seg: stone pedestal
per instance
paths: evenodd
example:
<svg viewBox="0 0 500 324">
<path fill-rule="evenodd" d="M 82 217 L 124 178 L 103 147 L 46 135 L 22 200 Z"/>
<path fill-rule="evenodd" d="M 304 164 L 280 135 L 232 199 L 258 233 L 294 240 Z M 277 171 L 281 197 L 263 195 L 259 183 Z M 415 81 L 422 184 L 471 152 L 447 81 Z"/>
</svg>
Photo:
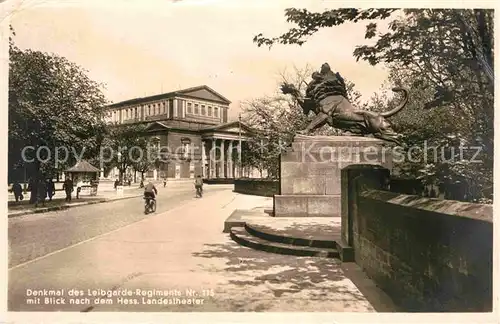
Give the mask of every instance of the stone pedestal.
<svg viewBox="0 0 500 324">
<path fill-rule="evenodd" d="M 280 169 L 280 195 L 274 195 L 274 216 L 279 217 L 341 217 L 341 171 L 344 167 L 355 164 L 367 164 L 380 165 L 390 170 L 392 169 L 392 156 L 390 147 L 382 140 L 367 137 L 345 136 L 309 136 L 297 135 L 289 150 L 281 154 Z"/>
</svg>

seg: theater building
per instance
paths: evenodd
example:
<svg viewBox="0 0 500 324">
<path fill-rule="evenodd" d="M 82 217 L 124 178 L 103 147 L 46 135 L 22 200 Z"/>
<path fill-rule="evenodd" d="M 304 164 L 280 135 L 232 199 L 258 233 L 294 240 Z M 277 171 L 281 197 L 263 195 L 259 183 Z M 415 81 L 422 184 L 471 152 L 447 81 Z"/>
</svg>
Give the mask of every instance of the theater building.
<svg viewBox="0 0 500 324">
<path fill-rule="evenodd" d="M 228 122 L 229 100 L 206 85 L 195 87 L 162 94 L 140 98 L 136 98 L 112 104 L 104 108 L 107 122 L 120 124 L 133 123 L 147 123 L 146 131 L 156 145 L 164 152 L 168 152 L 168 157 L 165 157 L 145 174 L 145 178 L 156 180 L 166 178 L 192 178 L 199 174 L 206 179 L 215 179 L 259 176 L 256 171 L 240 167 L 238 163 L 238 151 L 239 145 L 250 138 L 250 127 L 238 121 Z M 118 172 L 115 168 L 104 177 L 113 179 L 118 177 Z M 137 173 L 132 169 L 127 171 L 127 175 L 133 179 L 138 179 Z"/>
</svg>

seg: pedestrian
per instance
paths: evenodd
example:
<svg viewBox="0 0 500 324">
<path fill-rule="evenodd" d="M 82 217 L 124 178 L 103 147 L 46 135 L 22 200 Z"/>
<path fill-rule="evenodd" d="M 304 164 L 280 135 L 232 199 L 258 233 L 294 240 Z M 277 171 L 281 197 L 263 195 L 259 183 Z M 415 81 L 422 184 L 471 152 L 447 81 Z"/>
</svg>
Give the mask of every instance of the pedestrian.
<svg viewBox="0 0 500 324">
<path fill-rule="evenodd" d="M 203 180 L 200 175 L 196 175 L 198 176 L 196 177 L 194 183 L 196 191 L 196 197 L 201 197 L 203 192 Z"/>
<path fill-rule="evenodd" d="M 38 199 L 36 203 L 35 204 L 35 208 L 37 207 L 39 203 L 42 203 L 42 206 L 45 206 L 45 200 L 47 196 L 47 185 L 45 180 L 44 179 L 40 179 L 38 183 L 37 193 L 38 195 Z"/>
<path fill-rule="evenodd" d="M 35 179 L 30 177 L 27 190 L 30 192 L 30 198 L 29 203 L 32 204 L 36 204 L 37 200 L 37 183 Z"/>
<path fill-rule="evenodd" d="M 72 193 L 74 189 L 73 185 L 73 181 L 70 179 L 68 178 L 64 181 L 63 186 L 63 190 L 64 190 L 66 194 L 66 197 L 65 201 L 67 202 L 71 202 L 72 197 Z"/>
<path fill-rule="evenodd" d="M 13 192 L 15 199 L 16 202 L 20 201 L 18 200 L 23 200 L 22 189 L 22 188 L 19 182 L 17 181 L 15 181 L 12 186 L 12 187 L 11 191 Z"/>
<path fill-rule="evenodd" d="M 165 177 L 163 181 L 164 189 L 166 186 L 167 182 L 167 178 Z"/>
<path fill-rule="evenodd" d="M 52 201 L 52 198 L 55 194 L 55 185 L 52 179 L 48 179 L 47 184 L 47 195 L 49 199 L 49 201 Z"/>
<path fill-rule="evenodd" d="M 83 181 L 81 179 L 77 179 L 77 185 L 76 183 L 77 190 L 76 195 L 76 199 L 79 199 L 80 197 L 80 193 L 82 189 L 83 185 Z"/>
<path fill-rule="evenodd" d="M 119 180 L 117 178 L 114 183 L 114 189 L 116 190 L 119 184 Z"/>
</svg>

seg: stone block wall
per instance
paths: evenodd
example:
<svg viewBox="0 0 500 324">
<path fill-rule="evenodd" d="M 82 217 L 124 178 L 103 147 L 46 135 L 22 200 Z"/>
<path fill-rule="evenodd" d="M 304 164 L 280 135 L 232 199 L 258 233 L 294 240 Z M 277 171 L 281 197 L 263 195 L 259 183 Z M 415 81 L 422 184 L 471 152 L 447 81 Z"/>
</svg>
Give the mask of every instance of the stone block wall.
<svg viewBox="0 0 500 324">
<path fill-rule="evenodd" d="M 492 311 L 493 234 L 493 211 L 491 205 L 474 204 L 455 201 L 426 198 L 375 189 L 365 181 L 366 176 L 344 184 L 356 187 L 356 207 L 351 206 L 349 213 L 343 213 L 343 217 L 348 214 L 351 219 L 342 226 L 350 226 L 356 263 L 360 265 L 366 273 L 370 277 L 404 309 L 410 311 L 434 312 L 439 311 L 478 312 Z"/>
<path fill-rule="evenodd" d="M 279 194 L 279 180 L 267 179 L 247 179 L 234 179 L 234 192 L 255 195 L 268 197 L 272 197 L 276 194 Z"/>
</svg>

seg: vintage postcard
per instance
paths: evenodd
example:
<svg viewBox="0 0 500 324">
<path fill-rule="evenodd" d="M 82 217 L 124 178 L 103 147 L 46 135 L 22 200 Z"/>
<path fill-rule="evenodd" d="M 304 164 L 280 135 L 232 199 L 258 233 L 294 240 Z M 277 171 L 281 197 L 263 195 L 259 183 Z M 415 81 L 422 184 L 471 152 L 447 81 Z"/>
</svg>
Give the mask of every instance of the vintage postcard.
<svg viewBox="0 0 500 324">
<path fill-rule="evenodd" d="M 166 316 L 190 316 L 190 322 L 259 321 L 278 312 L 289 322 L 375 321 L 383 312 L 385 321 L 400 313 L 437 314 L 431 321 L 494 320 L 493 196 L 494 150 L 494 4 L 413 8 L 395 3 L 371 8 L 360 2 L 346 5 L 336 1 L 120 1 L 32 1 L 2 1 L 4 92 L 6 203 L 6 322 L 41 321 L 40 311 L 53 320 L 104 321 L 104 316 L 119 316 L 125 321 L 165 321 Z"/>
</svg>

